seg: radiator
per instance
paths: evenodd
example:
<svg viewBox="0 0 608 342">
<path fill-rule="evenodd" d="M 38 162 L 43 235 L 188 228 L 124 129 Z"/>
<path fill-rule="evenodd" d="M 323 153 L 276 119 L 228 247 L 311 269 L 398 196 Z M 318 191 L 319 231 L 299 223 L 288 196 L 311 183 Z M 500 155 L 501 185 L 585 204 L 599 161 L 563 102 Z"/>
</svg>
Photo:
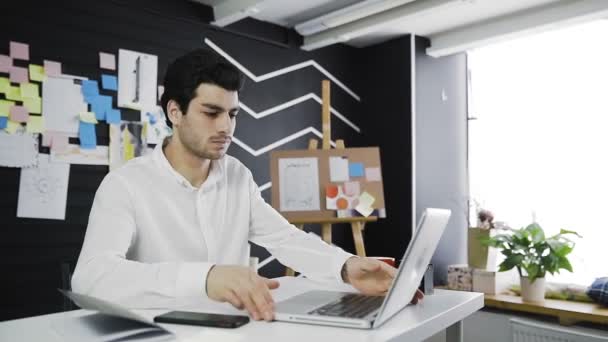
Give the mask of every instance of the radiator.
<svg viewBox="0 0 608 342">
<path fill-rule="evenodd" d="M 553 324 L 543 323 L 535 321 L 513 318 L 510 321 L 513 342 L 589 342 L 608 341 L 608 334 L 597 333 L 591 332 L 587 329 L 577 328 L 578 329 L 569 328 Z"/>
</svg>

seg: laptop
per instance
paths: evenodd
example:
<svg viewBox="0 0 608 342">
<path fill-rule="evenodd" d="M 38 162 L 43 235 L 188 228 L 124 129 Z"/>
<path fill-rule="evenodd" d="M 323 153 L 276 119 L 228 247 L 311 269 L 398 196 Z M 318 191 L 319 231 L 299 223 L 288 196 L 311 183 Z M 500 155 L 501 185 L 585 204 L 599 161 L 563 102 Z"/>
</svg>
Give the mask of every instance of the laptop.
<svg viewBox="0 0 608 342">
<path fill-rule="evenodd" d="M 391 288 L 386 296 L 370 296 L 354 293 L 331 291 L 309 291 L 280 302 L 276 304 L 275 315 L 275 320 L 310 324 L 367 329 L 372 329 L 380 326 L 408 305 L 416 292 L 449 219 L 451 211 L 446 209 L 427 208 L 424 212 L 408 247 Z"/>
</svg>

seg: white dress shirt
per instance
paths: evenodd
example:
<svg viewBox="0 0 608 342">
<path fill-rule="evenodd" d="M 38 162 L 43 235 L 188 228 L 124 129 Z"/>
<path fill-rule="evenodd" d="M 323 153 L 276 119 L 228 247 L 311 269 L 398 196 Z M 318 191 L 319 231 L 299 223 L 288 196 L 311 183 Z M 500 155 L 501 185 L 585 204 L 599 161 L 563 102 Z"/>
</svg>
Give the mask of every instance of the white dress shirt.
<svg viewBox="0 0 608 342">
<path fill-rule="evenodd" d="M 206 283 L 207 273 L 213 265 L 249 265 L 249 241 L 264 247 L 282 263 L 313 279 L 341 281 L 340 268 L 351 255 L 338 248 L 325 243 L 315 235 L 303 232 L 287 222 L 284 218 L 263 200 L 249 170 L 235 158 L 227 156 L 212 162 L 208 178 L 200 188 L 195 188 L 180 174 L 173 169 L 164 155 L 162 144 L 158 144 L 153 153 L 133 160 L 105 177 L 95 195 L 84 242 L 72 280 L 73 291 L 139 308 L 170 307 L 180 298 L 187 297 L 206 296 Z"/>
</svg>

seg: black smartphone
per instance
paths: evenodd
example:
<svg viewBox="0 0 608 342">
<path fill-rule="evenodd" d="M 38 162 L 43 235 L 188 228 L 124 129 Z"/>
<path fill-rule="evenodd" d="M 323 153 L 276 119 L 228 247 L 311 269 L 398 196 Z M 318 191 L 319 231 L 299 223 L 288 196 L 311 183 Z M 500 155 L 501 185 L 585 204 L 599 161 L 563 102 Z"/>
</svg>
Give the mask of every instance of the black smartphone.
<svg viewBox="0 0 608 342">
<path fill-rule="evenodd" d="M 206 326 L 210 327 L 229 328 L 236 328 L 245 324 L 250 320 L 248 316 L 231 315 L 204 313 L 180 311 L 172 311 L 161 315 L 154 317 L 154 321 L 160 323 L 167 323 Z"/>
</svg>

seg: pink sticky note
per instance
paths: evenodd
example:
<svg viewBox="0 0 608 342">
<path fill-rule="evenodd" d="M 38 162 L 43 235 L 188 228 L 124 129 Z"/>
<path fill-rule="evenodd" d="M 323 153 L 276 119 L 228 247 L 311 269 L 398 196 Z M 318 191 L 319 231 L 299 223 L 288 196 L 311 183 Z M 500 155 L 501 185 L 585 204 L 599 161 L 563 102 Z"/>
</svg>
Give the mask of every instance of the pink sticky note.
<svg viewBox="0 0 608 342">
<path fill-rule="evenodd" d="M 10 120 L 16 122 L 27 122 L 29 119 L 29 114 L 26 108 L 22 106 L 12 106 L 10 110 Z"/>
<path fill-rule="evenodd" d="M 42 135 L 42 146 L 46 147 L 50 147 L 52 144 L 52 142 L 57 133 L 52 131 L 45 131 Z"/>
<path fill-rule="evenodd" d="M 28 82 L 29 79 L 28 74 L 28 69 L 22 67 L 18 67 L 12 66 L 9 71 L 10 77 L 10 81 L 14 83 L 21 83 Z"/>
<path fill-rule="evenodd" d="M 366 177 L 367 181 L 380 181 L 381 179 L 381 175 L 380 168 L 376 168 L 367 168 L 365 169 Z"/>
<path fill-rule="evenodd" d="M 62 134 L 58 134 L 54 136 L 53 137 L 51 145 L 51 152 L 55 153 L 64 151 L 69 147 L 69 143 L 68 136 Z"/>
<path fill-rule="evenodd" d="M 16 42 L 12 42 L 11 40 L 10 45 L 10 56 L 15 59 L 28 60 L 29 60 L 29 45 L 27 44 Z"/>
<path fill-rule="evenodd" d="M 344 185 L 344 191 L 347 196 L 359 196 L 360 192 L 360 183 L 358 182 L 345 182 Z"/>
<path fill-rule="evenodd" d="M 111 70 L 116 70 L 115 55 L 107 53 L 101 52 L 99 53 L 100 63 L 100 68 Z"/>
<path fill-rule="evenodd" d="M 0 55 L 0 72 L 6 73 L 10 72 L 10 68 L 12 67 L 12 60 L 9 56 L 5 55 Z"/>
<path fill-rule="evenodd" d="M 52 61 L 44 60 L 44 66 L 45 74 L 48 76 L 60 76 L 62 73 L 61 68 L 61 63 Z"/>
</svg>

